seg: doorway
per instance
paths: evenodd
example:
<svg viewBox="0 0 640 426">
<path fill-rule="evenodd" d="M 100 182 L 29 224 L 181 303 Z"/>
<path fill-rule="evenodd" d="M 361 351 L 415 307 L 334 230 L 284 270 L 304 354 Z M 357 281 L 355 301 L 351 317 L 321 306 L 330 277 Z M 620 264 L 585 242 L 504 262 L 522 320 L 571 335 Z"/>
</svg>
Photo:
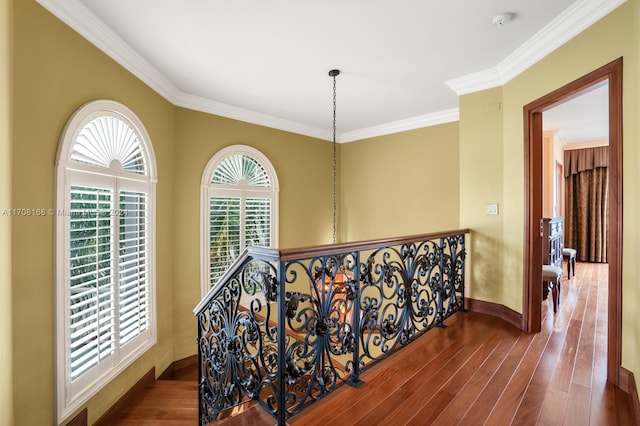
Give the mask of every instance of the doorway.
<svg viewBox="0 0 640 426">
<path fill-rule="evenodd" d="M 524 106 L 525 152 L 525 206 L 524 275 L 522 328 L 526 331 L 535 333 L 541 331 L 542 279 L 542 240 L 540 233 L 543 199 L 542 174 L 542 144 L 543 136 L 542 115 L 544 111 L 573 98 L 589 87 L 606 80 L 609 86 L 609 211 L 608 256 L 609 260 L 608 297 L 607 379 L 615 385 L 619 385 L 619 374 L 621 363 L 621 342 L 622 236 L 622 57 Z"/>
</svg>

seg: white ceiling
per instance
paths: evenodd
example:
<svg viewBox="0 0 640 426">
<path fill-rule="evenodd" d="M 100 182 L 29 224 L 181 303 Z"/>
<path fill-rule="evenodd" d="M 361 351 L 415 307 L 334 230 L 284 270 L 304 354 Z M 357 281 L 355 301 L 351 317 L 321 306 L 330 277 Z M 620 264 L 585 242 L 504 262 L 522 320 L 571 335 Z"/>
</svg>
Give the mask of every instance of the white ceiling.
<svg viewBox="0 0 640 426">
<path fill-rule="evenodd" d="M 561 140 L 566 143 L 601 142 L 609 139 L 609 111 L 608 94 L 609 86 L 607 80 L 585 89 L 585 90 L 569 100 L 543 112 L 543 127 L 545 131 L 556 131 Z"/>
<path fill-rule="evenodd" d="M 458 95 L 503 84 L 627 0 L 396 0 L 392 3 L 387 0 L 253 0 L 36 0 L 42 5 L 174 104 L 185 107 L 307 135 L 332 140 L 332 81 L 328 74 L 329 69 L 341 69 L 341 75 L 337 77 L 337 113 L 338 141 L 344 142 L 458 119 Z M 492 25 L 493 16 L 506 12 L 515 13 L 515 20 L 501 27 Z"/>
</svg>

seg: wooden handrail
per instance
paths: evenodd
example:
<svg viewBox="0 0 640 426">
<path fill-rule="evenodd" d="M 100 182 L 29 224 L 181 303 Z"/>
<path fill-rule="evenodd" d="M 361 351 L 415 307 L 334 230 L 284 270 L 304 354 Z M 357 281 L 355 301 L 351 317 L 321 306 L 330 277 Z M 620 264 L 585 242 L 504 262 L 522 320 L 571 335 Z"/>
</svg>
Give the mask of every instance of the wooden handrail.
<svg viewBox="0 0 640 426">
<path fill-rule="evenodd" d="M 246 248 L 240 255 L 233 263 L 229 269 L 222 275 L 215 285 L 211 287 L 207 293 L 193 310 L 194 314 L 197 315 L 218 291 L 222 287 L 225 285 L 229 278 L 233 276 L 236 272 L 249 256 L 249 252 Z"/>
<path fill-rule="evenodd" d="M 369 240 L 337 244 L 331 244 L 289 249 L 268 249 L 253 247 L 248 248 L 249 254 L 264 258 L 263 256 L 271 256 L 273 260 L 283 260 L 302 259 L 319 256 L 323 256 L 350 252 L 367 250 L 376 248 L 409 243 L 420 241 L 424 241 L 464 234 L 468 234 L 471 229 L 466 229 L 454 230 L 432 233 L 390 238 Z"/>
<path fill-rule="evenodd" d="M 194 314 L 197 315 L 217 292 L 218 290 L 236 271 L 248 257 L 252 257 L 267 261 L 285 261 L 295 259 L 307 259 L 307 258 L 359 251 L 404 244 L 420 241 L 424 241 L 464 234 L 468 234 L 471 230 L 467 228 L 465 229 L 453 230 L 431 233 L 380 239 L 367 240 L 363 241 L 337 244 L 330 244 L 288 249 L 275 249 L 259 247 L 250 247 L 246 248 L 227 271 L 223 275 L 218 281 L 207 293 L 193 310 Z"/>
</svg>

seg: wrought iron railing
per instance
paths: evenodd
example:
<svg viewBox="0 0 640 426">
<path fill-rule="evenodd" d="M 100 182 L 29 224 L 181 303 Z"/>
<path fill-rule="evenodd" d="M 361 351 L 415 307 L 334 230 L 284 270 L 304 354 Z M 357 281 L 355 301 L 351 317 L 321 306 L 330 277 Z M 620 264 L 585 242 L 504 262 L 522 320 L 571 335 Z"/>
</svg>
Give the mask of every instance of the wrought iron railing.
<svg viewBox="0 0 640 426">
<path fill-rule="evenodd" d="M 255 400 L 273 415 L 281 426 L 290 417 L 345 383 L 358 387 L 362 371 L 413 341 L 434 326 L 443 326 L 443 321 L 457 311 L 464 311 L 465 239 L 468 229 L 448 232 L 374 241 L 324 246 L 295 250 L 275 250 L 252 248 L 247 249 L 194 310 L 198 320 L 199 403 L 200 424 L 206 424 L 216 419 L 221 412 Z"/>
</svg>

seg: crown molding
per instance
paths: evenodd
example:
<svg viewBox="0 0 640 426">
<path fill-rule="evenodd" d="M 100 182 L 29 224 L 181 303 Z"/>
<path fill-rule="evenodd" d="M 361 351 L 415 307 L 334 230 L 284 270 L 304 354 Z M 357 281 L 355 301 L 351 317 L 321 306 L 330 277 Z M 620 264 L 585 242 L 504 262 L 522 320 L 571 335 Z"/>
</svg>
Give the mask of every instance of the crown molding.
<svg viewBox="0 0 640 426">
<path fill-rule="evenodd" d="M 80 0 L 35 0 L 42 6 L 150 87 L 173 105 L 325 140 L 333 140 L 329 131 L 230 105 L 183 92 L 139 54 L 134 49 L 98 18 Z M 507 82 L 625 2 L 627 0 L 579 0 L 571 6 L 496 66 L 489 69 L 446 81 L 447 85 L 459 95 L 499 86 Z M 459 120 L 459 108 L 454 108 L 425 115 L 344 133 L 337 138 L 337 142 L 347 142 L 415 129 Z"/>
<path fill-rule="evenodd" d="M 465 94 L 474 92 L 499 86 L 503 84 L 500 74 L 497 68 L 490 68 L 485 70 L 465 75 L 457 78 L 446 80 L 444 83 L 448 86 L 459 96 Z"/>
<path fill-rule="evenodd" d="M 562 150 L 568 142 L 559 132 L 559 129 L 551 129 L 549 130 L 543 130 L 543 139 L 551 139 L 554 147 L 557 146 Z"/>
<path fill-rule="evenodd" d="M 332 141 L 332 135 L 329 129 L 321 129 L 235 106 L 183 92 L 179 89 L 103 22 L 99 19 L 79 0 L 36 0 L 39 4 L 130 72 L 172 104 L 181 107 L 267 127 L 325 140 Z M 459 120 L 459 110 L 455 108 L 409 119 L 349 132 L 337 136 L 337 142 L 346 142 L 454 121 Z"/>
<path fill-rule="evenodd" d="M 349 132 L 342 133 L 338 142 L 345 143 L 395 133 L 457 121 L 459 121 L 459 108 L 453 108 L 428 114 L 375 126 Z"/>
<path fill-rule="evenodd" d="M 294 133 L 312 137 L 332 141 L 332 135 L 330 129 L 320 129 L 316 127 L 310 126 L 287 120 L 281 118 L 234 106 L 191 94 L 181 93 L 174 105 L 202 112 L 263 126 Z"/>
<path fill-rule="evenodd" d="M 470 93 L 495 87 L 505 84 L 558 48 L 626 2 L 628 0 L 578 0 L 539 31 L 493 68 L 445 81 L 448 86 L 459 95 Z"/>
<path fill-rule="evenodd" d="M 329 130 L 324 130 L 261 113 L 226 104 L 180 91 L 174 84 L 140 55 L 127 43 L 102 21 L 95 16 L 84 4 L 77 0 L 35 0 L 43 7 L 142 81 L 168 101 L 174 105 L 268 127 L 303 135 L 332 141 L 332 136 Z"/>
<path fill-rule="evenodd" d="M 628 0 L 581 0 L 574 3 L 537 33 L 496 66 L 503 82 L 507 82 L 514 78 L 558 48 L 626 2 Z"/>
</svg>

